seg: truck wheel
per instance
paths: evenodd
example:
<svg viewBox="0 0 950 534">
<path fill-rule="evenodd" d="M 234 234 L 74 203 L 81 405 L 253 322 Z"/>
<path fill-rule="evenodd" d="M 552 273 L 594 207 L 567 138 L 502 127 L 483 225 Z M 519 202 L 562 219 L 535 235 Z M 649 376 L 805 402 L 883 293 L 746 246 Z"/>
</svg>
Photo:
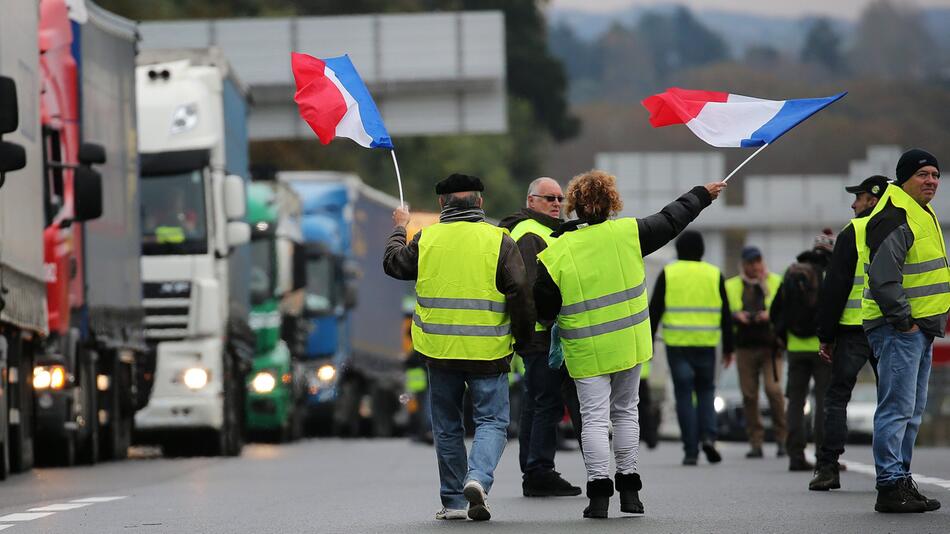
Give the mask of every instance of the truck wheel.
<svg viewBox="0 0 950 534">
<path fill-rule="evenodd" d="M 98 391 L 96 385 L 96 367 L 97 355 L 95 351 L 79 349 L 78 353 L 80 357 L 80 382 L 82 401 L 82 420 L 83 426 L 77 430 L 77 462 L 84 465 L 93 465 L 98 461 L 99 449 Z"/>
<path fill-rule="evenodd" d="M 110 351 L 105 357 L 100 359 L 99 372 L 109 377 L 109 387 L 104 391 L 99 391 L 99 409 L 104 411 L 107 416 L 107 422 L 99 428 L 100 456 L 101 460 L 119 460 L 127 458 L 129 448 L 131 444 L 132 426 L 134 414 L 133 409 L 134 400 L 130 398 L 131 392 L 132 371 L 131 367 L 119 361 L 118 354 L 114 351 Z"/>
<path fill-rule="evenodd" d="M 29 342 L 25 343 L 17 333 L 10 343 L 8 366 L 9 395 L 8 399 L 9 433 L 8 452 L 11 472 L 16 473 L 29 470 L 34 463 L 33 416 L 33 392 L 31 380 L 34 365 L 35 345 Z"/>
<path fill-rule="evenodd" d="M 360 423 L 359 405 L 361 398 L 360 389 L 356 381 L 352 379 L 347 379 L 340 386 L 340 392 L 334 403 L 333 418 L 333 435 L 341 437 L 355 437 L 359 435 Z"/>
<path fill-rule="evenodd" d="M 242 409 L 243 403 L 238 384 L 244 381 L 239 381 L 240 377 L 236 372 L 234 363 L 229 355 L 225 355 L 223 378 L 224 382 L 223 423 L 215 441 L 216 451 L 213 451 L 213 455 L 230 456 L 240 456 L 243 446 L 242 423 L 244 415 Z"/>
<path fill-rule="evenodd" d="M 388 438 L 394 436 L 394 428 L 395 404 L 388 391 L 378 386 L 373 386 L 371 390 L 372 408 L 372 437 Z"/>
</svg>

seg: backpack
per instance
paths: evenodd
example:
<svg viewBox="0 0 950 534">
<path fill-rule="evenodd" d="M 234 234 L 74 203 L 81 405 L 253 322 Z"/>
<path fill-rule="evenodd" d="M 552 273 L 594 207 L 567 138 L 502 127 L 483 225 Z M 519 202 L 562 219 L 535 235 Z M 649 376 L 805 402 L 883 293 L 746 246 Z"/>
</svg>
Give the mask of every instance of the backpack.
<svg viewBox="0 0 950 534">
<path fill-rule="evenodd" d="M 817 267 L 809 263 L 801 262 L 796 262 L 789 267 L 785 274 L 782 286 L 782 295 L 786 318 L 787 330 L 798 337 L 806 338 L 815 336 L 817 328 L 816 323 L 818 297 L 821 273 Z"/>
</svg>

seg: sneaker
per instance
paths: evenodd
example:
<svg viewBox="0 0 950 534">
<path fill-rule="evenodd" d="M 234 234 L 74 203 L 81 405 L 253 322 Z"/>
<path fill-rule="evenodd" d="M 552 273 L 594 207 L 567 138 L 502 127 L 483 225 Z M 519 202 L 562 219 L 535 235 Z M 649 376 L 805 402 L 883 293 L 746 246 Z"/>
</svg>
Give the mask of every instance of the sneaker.
<svg viewBox="0 0 950 534">
<path fill-rule="evenodd" d="M 941 504 L 938 500 L 925 497 L 921 494 L 915 481 L 909 476 L 904 482 L 909 493 L 915 497 L 916 499 L 925 503 L 925 511 L 935 511 L 941 508 Z"/>
<path fill-rule="evenodd" d="M 809 482 L 809 490 L 816 491 L 826 491 L 840 488 L 840 483 L 839 472 L 834 465 L 829 466 L 819 466 L 815 472 L 815 477 Z"/>
<path fill-rule="evenodd" d="M 453 509 L 443 508 L 435 514 L 435 519 L 440 520 L 466 520 L 468 517 L 467 511 L 463 509 Z"/>
<path fill-rule="evenodd" d="M 486 494 L 483 487 L 478 481 L 471 480 L 464 485 L 463 494 L 470 504 L 466 515 L 471 519 L 477 521 L 488 521 L 491 517 L 490 509 L 486 501 Z"/>
<path fill-rule="evenodd" d="M 579 496 L 582 492 L 581 488 L 573 485 L 561 477 L 560 473 L 552 470 L 531 475 L 526 475 L 522 486 L 524 495 L 531 497 L 574 496 Z"/>
<path fill-rule="evenodd" d="M 763 451 L 761 447 L 752 447 L 745 455 L 746 458 L 763 458 Z"/>
<path fill-rule="evenodd" d="M 707 459 L 710 464 L 715 464 L 721 462 L 722 457 L 716 448 L 714 442 L 710 441 L 704 441 L 701 446 L 704 453 Z"/>
<path fill-rule="evenodd" d="M 803 457 L 799 458 L 794 458 L 790 459 L 789 466 L 789 471 L 807 471 L 811 472 L 815 470 L 815 465 L 807 460 Z"/>
<path fill-rule="evenodd" d="M 874 507 L 875 511 L 882 513 L 920 513 L 925 512 L 927 506 L 925 502 L 917 499 L 908 488 L 909 484 L 901 481 L 895 484 L 886 486 L 878 486 L 878 493 L 876 502 Z"/>
<path fill-rule="evenodd" d="M 787 456 L 787 449 L 785 445 L 785 444 L 781 442 L 777 444 L 777 448 L 776 457 L 778 458 L 782 458 Z"/>
<path fill-rule="evenodd" d="M 685 466 L 694 466 L 698 464 L 698 456 L 686 455 L 681 463 Z"/>
</svg>

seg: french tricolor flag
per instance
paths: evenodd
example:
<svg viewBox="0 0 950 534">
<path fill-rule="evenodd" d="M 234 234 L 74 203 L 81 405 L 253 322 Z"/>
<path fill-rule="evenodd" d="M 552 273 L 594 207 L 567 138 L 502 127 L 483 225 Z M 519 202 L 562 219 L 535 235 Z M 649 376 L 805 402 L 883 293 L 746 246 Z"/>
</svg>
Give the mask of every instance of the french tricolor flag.
<svg viewBox="0 0 950 534">
<path fill-rule="evenodd" d="M 367 148 L 384 148 L 393 149 L 392 141 L 386 129 L 381 116 L 367 88 L 347 55 L 322 59 L 299 53 L 292 53 L 292 67 L 297 89 L 294 98 L 301 116 L 310 126 L 323 144 L 328 144 L 336 137 L 346 137 Z"/>
<path fill-rule="evenodd" d="M 720 92 L 670 88 L 665 92 L 645 98 L 642 103 L 650 113 L 650 123 L 655 127 L 684 124 L 697 136 L 712 146 L 721 147 L 758 147 L 770 144 L 782 135 L 817 112 L 846 95 L 846 91 L 830 97 L 776 101 Z"/>
</svg>

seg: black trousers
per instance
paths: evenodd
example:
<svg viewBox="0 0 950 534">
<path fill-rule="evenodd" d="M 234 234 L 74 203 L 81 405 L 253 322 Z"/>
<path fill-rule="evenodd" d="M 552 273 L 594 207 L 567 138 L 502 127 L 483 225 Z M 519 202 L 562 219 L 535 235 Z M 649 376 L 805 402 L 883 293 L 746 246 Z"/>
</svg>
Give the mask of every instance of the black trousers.
<svg viewBox="0 0 950 534">
<path fill-rule="evenodd" d="M 847 407 L 859 374 L 865 364 L 870 363 L 877 376 L 877 361 L 863 330 L 847 330 L 840 333 L 837 338 L 833 355 L 831 378 L 825 399 L 824 441 L 816 454 L 818 465 L 836 465 L 840 456 L 844 451 L 848 433 L 847 422 Z"/>
<path fill-rule="evenodd" d="M 831 366 L 820 359 L 817 352 L 788 352 L 788 380 L 786 389 L 788 434 L 787 443 L 788 454 L 791 461 L 804 460 L 804 451 L 807 439 L 804 415 L 804 409 L 809 393 L 811 380 L 814 379 L 815 402 L 812 411 L 814 418 L 814 439 L 816 447 L 820 448 L 824 440 L 825 395 L 831 379 Z"/>
</svg>

